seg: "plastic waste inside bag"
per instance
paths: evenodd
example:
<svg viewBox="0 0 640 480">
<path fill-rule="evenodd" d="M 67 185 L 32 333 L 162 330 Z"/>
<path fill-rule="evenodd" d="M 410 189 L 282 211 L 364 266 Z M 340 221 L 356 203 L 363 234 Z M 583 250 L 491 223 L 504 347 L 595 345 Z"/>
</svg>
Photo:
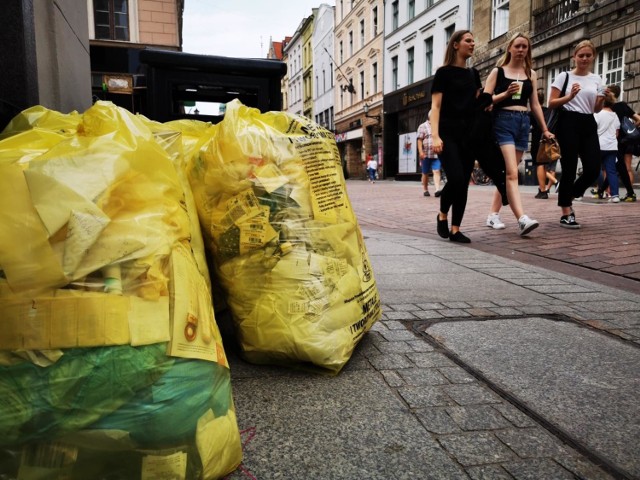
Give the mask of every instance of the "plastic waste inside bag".
<svg viewBox="0 0 640 480">
<path fill-rule="evenodd" d="M 210 141 L 202 147 L 187 169 L 205 238 L 212 253 L 217 275 L 227 294 L 227 301 L 232 311 L 243 356 L 250 362 L 317 367 L 335 374 L 345 365 L 362 336 L 381 316 L 379 295 L 364 242 L 347 194 L 339 155 L 333 134 L 303 117 L 281 112 L 262 113 L 235 100 L 228 104 L 224 120 L 214 127 Z"/>
<path fill-rule="evenodd" d="M 232 399 L 229 368 L 211 302 L 208 272 L 193 199 L 182 168 L 182 149 L 152 130 L 149 122 L 107 102 L 99 102 L 82 114 L 65 115 L 38 107 L 22 112 L 0 135 L 0 226 L 0 399 L 0 477 L 9 479 L 56 478 L 82 479 L 95 478 L 220 478 L 235 469 L 242 459 L 240 438 Z"/>
</svg>

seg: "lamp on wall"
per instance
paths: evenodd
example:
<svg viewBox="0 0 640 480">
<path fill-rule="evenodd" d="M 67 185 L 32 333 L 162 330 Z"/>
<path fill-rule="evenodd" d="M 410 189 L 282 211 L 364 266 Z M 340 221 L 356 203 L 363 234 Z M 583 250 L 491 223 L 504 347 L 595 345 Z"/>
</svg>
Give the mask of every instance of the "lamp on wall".
<svg viewBox="0 0 640 480">
<path fill-rule="evenodd" d="M 632 71 L 628 71 L 624 73 L 624 77 L 625 79 L 629 79 L 636 78 L 634 77 L 638 74 L 636 72 Z"/>
<path fill-rule="evenodd" d="M 365 117 L 369 118 L 373 118 L 377 120 L 378 124 L 381 121 L 381 117 L 377 115 L 369 115 L 369 106 L 366 102 L 364 105 L 364 111 Z"/>
</svg>

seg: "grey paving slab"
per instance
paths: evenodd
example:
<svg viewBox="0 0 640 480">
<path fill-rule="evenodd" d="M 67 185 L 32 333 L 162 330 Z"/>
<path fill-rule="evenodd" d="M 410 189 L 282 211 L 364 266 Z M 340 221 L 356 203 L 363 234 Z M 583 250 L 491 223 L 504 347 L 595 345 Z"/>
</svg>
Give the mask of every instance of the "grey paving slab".
<svg viewBox="0 0 640 480">
<path fill-rule="evenodd" d="M 251 428 L 255 433 L 244 449 L 243 468 L 258 479 L 338 479 L 361 478 L 386 480 L 391 479 L 439 478 L 466 479 L 466 475 L 457 463 L 445 452 L 421 424 L 391 392 L 378 374 L 371 372 L 344 372 L 336 377 L 297 375 L 281 375 L 236 379 L 234 393 L 238 422 L 241 429 Z M 236 471 L 229 479 L 247 479 L 241 471 Z"/>
<path fill-rule="evenodd" d="M 442 322 L 430 327 L 426 331 L 471 366 L 481 372 L 493 382 L 512 394 L 532 410 L 564 431 L 578 442 L 631 476 L 640 477 L 640 348 L 573 323 L 532 317 L 530 318 L 477 321 Z"/>
</svg>

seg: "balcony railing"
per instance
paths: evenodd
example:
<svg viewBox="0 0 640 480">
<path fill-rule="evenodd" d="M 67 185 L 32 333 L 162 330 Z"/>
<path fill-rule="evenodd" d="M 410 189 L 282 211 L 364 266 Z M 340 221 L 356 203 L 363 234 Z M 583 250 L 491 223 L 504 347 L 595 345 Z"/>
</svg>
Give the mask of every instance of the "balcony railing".
<svg viewBox="0 0 640 480">
<path fill-rule="evenodd" d="M 552 28 L 575 16 L 579 11 L 579 0 L 533 0 L 534 31 L 536 35 Z"/>
</svg>

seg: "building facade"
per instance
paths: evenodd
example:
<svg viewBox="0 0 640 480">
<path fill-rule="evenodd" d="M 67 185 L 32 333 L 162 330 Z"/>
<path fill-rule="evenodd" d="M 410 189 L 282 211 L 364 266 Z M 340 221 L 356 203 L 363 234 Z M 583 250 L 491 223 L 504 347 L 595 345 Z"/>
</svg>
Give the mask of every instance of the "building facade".
<svg viewBox="0 0 640 480">
<path fill-rule="evenodd" d="M 445 0 L 394 0 L 385 2 L 384 21 L 384 144 L 385 156 L 384 175 L 398 179 L 418 179 L 420 173 L 416 142 L 417 127 L 426 120 L 431 100 L 431 85 L 435 71 L 442 63 L 447 44 L 454 31 L 469 28 L 473 10 L 471 1 Z"/>
<path fill-rule="evenodd" d="M 378 160 L 379 165 L 384 165 L 384 153 L 381 138 L 383 123 L 382 103 L 383 99 L 383 20 L 384 2 L 380 0 L 337 0 L 335 9 L 334 72 L 335 76 L 334 99 L 336 138 L 341 155 L 346 166 L 346 174 L 352 177 L 364 178 L 366 174 L 365 164 L 368 157 L 372 156 Z"/>
<path fill-rule="evenodd" d="M 329 130 L 334 131 L 334 69 L 332 53 L 334 49 L 334 7 L 327 4 L 322 4 L 318 7 L 315 17 L 315 22 L 312 41 L 313 65 L 313 103 L 314 121 Z"/>
<path fill-rule="evenodd" d="M 0 64 L 3 68 L 3 74 L 0 78 L 0 131 L 19 112 L 34 105 L 41 105 L 60 112 L 83 111 L 91 105 L 90 64 L 86 5 L 75 0 L 44 1 L 24 0 L 3 0 L 2 5 L 3 27 L 0 31 Z"/>
<path fill-rule="evenodd" d="M 287 98 L 286 107 L 283 107 L 286 111 L 294 114 L 303 115 L 303 109 L 304 105 L 303 100 L 304 91 L 303 76 L 303 38 L 302 34 L 307 18 L 303 19 L 288 43 L 283 49 L 283 59 L 287 64 L 287 71 L 285 84 L 287 89 Z"/>
<path fill-rule="evenodd" d="M 142 49 L 150 47 L 173 51 L 182 51 L 182 18 L 184 7 L 184 0 L 122 0 L 118 2 L 94 0 L 85 0 L 87 9 L 91 65 L 91 86 L 94 97 L 110 101 L 134 112 L 144 111 L 146 98 L 145 79 L 144 70 L 139 61 L 139 54 Z"/>
</svg>

